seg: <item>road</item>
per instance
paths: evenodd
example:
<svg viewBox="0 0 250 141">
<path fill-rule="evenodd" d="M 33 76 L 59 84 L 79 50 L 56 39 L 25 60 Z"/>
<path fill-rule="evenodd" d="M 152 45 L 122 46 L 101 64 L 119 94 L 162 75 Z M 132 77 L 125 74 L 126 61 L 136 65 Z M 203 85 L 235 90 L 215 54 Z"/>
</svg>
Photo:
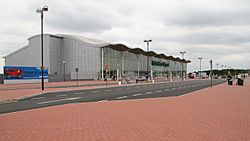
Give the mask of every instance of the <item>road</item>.
<svg viewBox="0 0 250 141">
<path fill-rule="evenodd" d="M 116 100 L 138 99 L 151 98 L 164 97 L 175 96 L 179 96 L 185 94 L 205 88 L 210 87 L 210 80 L 189 80 L 191 81 L 167 82 L 154 83 L 146 84 L 130 85 L 128 86 L 112 87 L 93 89 L 83 90 L 79 90 L 63 92 L 58 92 L 48 93 L 40 95 L 17 101 L 17 102 L 2 104 L 0 106 L 0 114 L 13 112 L 25 110 L 34 109 L 45 107 L 53 106 L 71 103 L 92 102 L 100 102 Z M 221 84 L 225 82 L 225 80 L 213 80 L 213 85 Z"/>
</svg>

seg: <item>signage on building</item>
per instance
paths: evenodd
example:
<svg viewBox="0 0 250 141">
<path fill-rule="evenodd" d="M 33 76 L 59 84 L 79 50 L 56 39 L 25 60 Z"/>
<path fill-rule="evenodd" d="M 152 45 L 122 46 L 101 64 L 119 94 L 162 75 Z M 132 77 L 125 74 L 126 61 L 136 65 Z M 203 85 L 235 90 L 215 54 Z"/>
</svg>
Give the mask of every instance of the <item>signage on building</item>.
<svg viewBox="0 0 250 141">
<path fill-rule="evenodd" d="M 13 66 L 4 66 L 4 80 L 17 80 L 34 79 L 41 79 L 42 77 L 42 71 L 40 67 L 29 67 Z M 44 68 L 44 79 L 48 79 L 48 69 Z"/>
<path fill-rule="evenodd" d="M 164 62 L 154 61 L 150 62 L 152 63 L 152 65 L 158 66 L 169 67 L 169 64 Z"/>
</svg>

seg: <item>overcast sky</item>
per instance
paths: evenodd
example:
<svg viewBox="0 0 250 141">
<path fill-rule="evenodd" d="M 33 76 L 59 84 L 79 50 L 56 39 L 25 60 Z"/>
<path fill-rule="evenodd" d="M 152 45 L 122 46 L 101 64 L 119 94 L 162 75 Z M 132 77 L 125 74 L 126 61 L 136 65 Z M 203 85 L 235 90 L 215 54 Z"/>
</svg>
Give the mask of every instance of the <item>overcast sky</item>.
<svg viewBox="0 0 250 141">
<path fill-rule="evenodd" d="M 188 66 L 189 71 L 199 70 L 199 62 L 198 57 L 203 57 L 202 64 L 204 69 L 209 69 L 209 60 L 213 59 L 214 63 L 217 63 L 235 68 L 250 68 L 250 0 L 155 0 L 151 1 L 141 0 L 1 0 L 0 7 L 1 10 L 0 15 L 0 65 L 3 66 L 4 62 L 3 56 L 8 54 L 28 44 L 27 38 L 35 34 L 40 33 L 40 17 L 34 10 L 45 5 L 49 5 L 49 10 L 45 15 L 45 23 L 44 32 L 54 34 L 64 33 L 77 34 L 88 37 L 99 39 L 113 43 L 122 43 L 130 47 L 139 47 L 146 50 L 146 44 L 142 41 L 145 39 L 152 39 L 153 41 L 150 45 L 150 50 L 168 55 L 172 55 L 176 57 L 181 57 L 179 51 L 186 51 L 185 58 L 193 61 Z"/>
</svg>

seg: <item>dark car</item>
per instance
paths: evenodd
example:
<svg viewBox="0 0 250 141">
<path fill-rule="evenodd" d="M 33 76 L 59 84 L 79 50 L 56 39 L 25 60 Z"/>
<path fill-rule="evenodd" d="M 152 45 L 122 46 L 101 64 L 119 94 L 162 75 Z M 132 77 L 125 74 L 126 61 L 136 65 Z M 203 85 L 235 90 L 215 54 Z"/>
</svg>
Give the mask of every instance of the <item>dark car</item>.
<svg viewBox="0 0 250 141">
<path fill-rule="evenodd" d="M 17 68 L 9 68 L 5 70 L 5 75 L 8 79 L 13 78 L 22 78 L 22 75 L 23 71 Z"/>
<path fill-rule="evenodd" d="M 193 79 L 194 79 L 194 74 L 193 73 L 189 73 L 188 76 L 188 78 Z"/>
</svg>

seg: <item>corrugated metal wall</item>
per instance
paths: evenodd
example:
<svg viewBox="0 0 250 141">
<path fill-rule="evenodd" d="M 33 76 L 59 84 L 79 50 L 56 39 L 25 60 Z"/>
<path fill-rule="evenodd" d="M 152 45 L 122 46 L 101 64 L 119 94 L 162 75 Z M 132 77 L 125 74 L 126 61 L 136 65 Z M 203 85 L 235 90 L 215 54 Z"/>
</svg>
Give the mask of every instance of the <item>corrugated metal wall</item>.
<svg viewBox="0 0 250 141">
<path fill-rule="evenodd" d="M 65 63 L 66 69 L 66 74 L 70 74 L 71 78 L 72 79 L 76 79 L 75 74 L 75 68 L 79 68 L 79 70 L 78 75 L 79 73 L 78 79 L 97 79 L 98 77 L 98 73 L 100 70 L 100 47 L 93 45 L 81 42 L 78 41 L 70 38 L 64 38 L 63 40 L 64 52 L 66 64 Z"/>
</svg>

